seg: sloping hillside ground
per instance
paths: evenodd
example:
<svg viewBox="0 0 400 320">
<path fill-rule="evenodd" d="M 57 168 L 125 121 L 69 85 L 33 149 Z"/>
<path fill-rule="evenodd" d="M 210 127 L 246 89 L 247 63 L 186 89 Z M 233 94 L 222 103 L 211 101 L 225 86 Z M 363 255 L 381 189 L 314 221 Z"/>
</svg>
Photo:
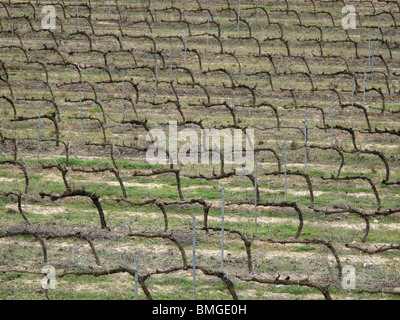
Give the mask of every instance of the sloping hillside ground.
<svg viewBox="0 0 400 320">
<path fill-rule="evenodd" d="M 239 1 L 226 0 L 206 1 L 81 1 L 0 1 L 0 299 L 134 299 L 135 263 L 139 256 L 139 299 L 193 299 L 193 214 L 196 218 L 196 299 L 398 299 L 400 292 L 399 264 L 400 134 L 399 96 L 400 92 L 399 1 L 351 1 L 357 14 L 357 29 L 342 28 L 342 1 Z M 179 131 L 189 127 L 200 134 L 201 129 L 254 129 L 257 171 L 257 229 L 255 222 L 255 172 L 247 176 L 235 176 L 235 165 L 150 165 L 146 160 L 147 134 L 150 129 L 163 129 L 168 136 L 168 121 L 177 121 Z M 52 4 L 56 14 L 56 30 L 41 29 L 41 9 Z M 42 289 L 44 266 L 55 267 L 56 288 Z M 347 266 L 355 267 L 355 289 L 343 289 L 342 282 Z M 222 186 L 224 186 L 224 264 L 221 270 Z M 305 164 L 305 115 L 307 115 L 307 168 Z M 287 192 L 285 196 L 285 166 L 287 175 Z"/>
</svg>

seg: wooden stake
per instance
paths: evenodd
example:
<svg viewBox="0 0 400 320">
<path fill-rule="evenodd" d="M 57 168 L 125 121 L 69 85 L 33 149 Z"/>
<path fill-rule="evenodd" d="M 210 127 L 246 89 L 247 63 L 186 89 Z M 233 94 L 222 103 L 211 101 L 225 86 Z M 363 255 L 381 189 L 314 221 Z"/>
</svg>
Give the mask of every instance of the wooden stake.
<svg viewBox="0 0 400 320">
<path fill-rule="evenodd" d="M 12 23 L 12 61 L 14 61 L 14 26 Z"/>
<path fill-rule="evenodd" d="M 307 174 L 307 164 L 308 160 L 307 157 L 308 159 L 307 151 L 308 143 L 307 145 L 308 134 L 307 129 L 308 131 L 307 124 L 307 113 L 305 113 L 305 121 L 304 119 L 305 125 L 305 132 L 304 130 L 305 136 L 305 174 Z"/>
<path fill-rule="evenodd" d="M 155 89 L 154 102 L 156 102 L 157 97 L 158 81 L 158 54 L 156 54 L 156 59 L 155 76 Z"/>
<path fill-rule="evenodd" d="M 372 70 L 371 83 L 371 88 L 375 87 L 374 86 L 374 76 L 375 60 L 375 48 L 373 48 L 373 53 L 372 64 L 372 68 L 371 72 Z M 372 96 L 372 92 L 371 90 L 371 94 Z"/>
<path fill-rule="evenodd" d="M 353 84 L 352 95 L 352 99 L 351 116 L 351 128 L 355 127 L 354 126 L 354 108 L 355 92 L 355 77 L 353 77 Z"/>
<path fill-rule="evenodd" d="M 288 200 L 287 182 L 287 138 L 285 134 L 284 143 L 284 168 L 285 186 L 285 202 L 289 201 Z"/>
<path fill-rule="evenodd" d="M 186 69 L 187 65 L 187 45 L 188 31 L 186 26 L 185 31 L 185 46 L 184 61 L 184 66 Z"/>
<path fill-rule="evenodd" d="M 80 26 L 79 15 L 78 0 L 76 0 L 76 12 L 78 27 L 78 32 L 80 32 Z"/>
<path fill-rule="evenodd" d="M 41 26 L 40 24 L 41 31 L 41 35 L 40 37 L 41 41 L 42 46 L 43 44 L 43 29 L 42 22 L 43 24 L 42 16 L 42 12 L 41 14 Z"/>
<path fill-rule="evenodd" d="M 258 20 L 259 8 L 259 0 L 257 0 L 256 9 L 256 24 L 258 24 Z"/>
<path fill-rule="evenodd" d="M 83 113 L 82 98 L 81 87 L 79 84 L 79 88 L 80 104 L 80 108 L 81 120 L 81 124 L 82 140 L 82 144 L 85 145 L 84 132 L 84 126 L 83 117 Z"/>
<path fill-rule="evenodd" d="M 124 87 L 124 71 L 123 69 L 122 82 L 122 119 L 124 119 L 124 114 L 125 110 L 124 105 L 124 96 L 125 92 Z"/>
<path fill-rule="evenodd" d="M 221 272 L 224 272 L 224 212 L 225 194 L 225 187 L 226 186 L 222 185 L 222 197 L 221 210 L 222 218 L 221 237 Z"/>
<path fill-rule="evenodd" d="M 368 37 L 369 53 L 369 71 L 371 71 L 371 43 L 370 32 L 368 33 Z"/>
<path fill-rule="evenodd" d="M 40 150 L 40 135 L 41 119 L 41 105 L 39 105 L 38 123 L 38 127 L 37 142 L 37 167 L 39 167 Z"/>
<path fill-rule="evenodd" d="M 332 98 L 331 115 L 331 149 L 333 149 L 333 132 L 334 116 L 334 96 L 332 93 Z"/>
<path fill-rule="evenodd" d="M 255 161 L 255 179 L 254 188 L 255 198 L 254 202 L 255 218 L 255 235 L 257 238 L 258 232 L 258 214 L 257 210 L 258 202 L 257 192 L 258 182 L 258 161 Z"/>
<path fill-rule="evenodd" d="M 210 24 L 210 12 L 208 15 L 207 31 L 207 43 L 206 52 L 208 52 L 209 44 L 209 40 Z"/>
<path fill-rule="evenodd" d="M 238 9 L 238 13 L 237 28 L 237 38 L 241 37 L 240 36 L 240 21 L 241 5 L 241 0 L 239 0 Z"/>
<path fill-rule="evenodd" d="M 375 54 L 378 55 L 379 53 L 379 47 L 380 29 L 381 20 L 379 17 L 378 27 L 378 31 L 377 40 L 376 51 L 374 48 L 373 54 L 372 71 L 371 88 L 375 87 L 374 86 L 374 68 L 375 58 Z M 372 96 L 372 90 L 371 92 L 371 98 Z"/>
<path fill-rule="evenodd" d="M 364 107 L 366 103 L 366 84 L 367 70 L 366 72 L 367 68 L 367 64 L 365 64 L 364 79 L 364 88 L 363 99 L 363 103 Z"/>
<path fill-rule="evenodd" d="M 170 41 L 170 79 L 172 83 L 173 80 L 173 54 L 172 39 Z"/>
<path fill-rule="evenodd" d="M 381 20 L 379 17 L 378 28 L 378 32 L 377 41 L 376 52 L 378 55 L 379 51 L 379 44 L 380 32 L 380 28 Z"/>
<path fill-rule="evenodd" d="M 193 300 L 196 300 L 196 215 L 197 214 L 193 213 Z"/>
</svg>

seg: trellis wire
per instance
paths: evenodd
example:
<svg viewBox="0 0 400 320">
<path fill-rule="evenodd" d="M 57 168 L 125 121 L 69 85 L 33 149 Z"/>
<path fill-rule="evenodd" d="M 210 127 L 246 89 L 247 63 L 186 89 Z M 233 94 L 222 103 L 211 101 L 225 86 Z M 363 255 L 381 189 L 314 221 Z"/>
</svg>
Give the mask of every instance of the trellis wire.
<svg viewBox="0 0 400 320">
<path fill-rule="evenodd" d="M 111 14 L 111 8 L 112 0 L 110 0 L 109 3 L 109 17 Z"/>
<path fill-rule="evenodd" d="M 134 300 L 138 300 L 138 280 L 139 264 L 139 255 L 136 255 L 136 259 L 135 272 L 135 277 L 134 294 Z"/>
<path fill-rule="evenodd" d="M 196 215 L 197 214 L 193 213 L 193 224 L 192 222 L 193 228 L 193 300 L 196 300 Z"/>
<path fill-rule="evenodd" d="M 39 105 L 38 122 L 38 126 L 37 143 L 37 166 L 39 167 L 40 148 L 40 135 L 41 119 L 41 104 Z"/>
</svg>

